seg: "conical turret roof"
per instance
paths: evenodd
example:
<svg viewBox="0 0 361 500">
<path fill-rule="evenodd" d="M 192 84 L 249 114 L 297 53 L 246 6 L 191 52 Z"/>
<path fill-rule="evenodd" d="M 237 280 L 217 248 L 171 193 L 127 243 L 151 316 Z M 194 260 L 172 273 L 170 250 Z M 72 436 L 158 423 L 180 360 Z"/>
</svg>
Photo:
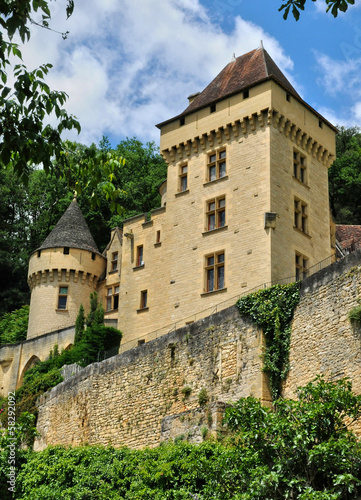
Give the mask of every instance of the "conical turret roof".
<svg viewBox="0 0 361 500">
<path fill-rule="evenodd" d="M 58 222 L 38 250 L 50 248 L 64 247 L 77 248 L 93 252 L 100 253 L 82 213 L 75 199 L 74 199 Z"/>
</svg>

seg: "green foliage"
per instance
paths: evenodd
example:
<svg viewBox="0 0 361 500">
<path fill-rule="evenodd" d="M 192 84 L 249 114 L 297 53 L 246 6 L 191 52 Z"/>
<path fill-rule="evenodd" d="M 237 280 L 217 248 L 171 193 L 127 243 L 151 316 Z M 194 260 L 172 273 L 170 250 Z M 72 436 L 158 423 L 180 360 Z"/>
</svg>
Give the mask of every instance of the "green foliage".
<svg viewBox="0 0 361 500">
<path fill-rule="evenodd" d="M 34 13 L 41 13 L 42 19 L 38 25 L 49 28 L 50 12 L 47 0 L 15 0 L 10 2 L 4 1 L 0 2 L 0 23 L 2 30 L 0 34 L 0 107 L 2 111 L 0 115 L 0 135 L 3 139 L 0 143 L 0 167 L 7 167 L 11 165 L 17 175 L 26 182 L 29 175 L 29 170 L 32 164 L 42 164 L 46 172 L 53 170 L 53 157 L 62 165 L 62 154 L 63 150 L 61 134 L 64 129 L 75 129 L 80 131 L 80 126 L 77 120 L 66 112 L 63 106 L 67 97 L 65 92 L 51 90 L 44 80 L 52 66 L 47 63 L 32 71 L 28 71 L 22 63 L 22 55 L 17 44 L 10 42 L 15 35 L 19 35 L 23 43 L 29 40 L 31 34 L 29 27 Z M 56 126 L 44 125 L 45 118 L 54 113 L 58 121 Z M 68 18 L 73 10 L 73 0 L 69 0 L 66 9 Z M 10 61 L 11 56 L 18 58 L 19 63 L 12 67 Z M 8 86 L 8 79 L 14 81 L 13 88 Z"/>
<path fill-rule="evenodd" d="M 329 170 L 329 186 L 331 210 L 336 223 L 343 224 L 360 224 L 361 218 L 361 203 L 359 193 L 361 189 L 361 136 L 360 129 L 356 127 L 347 128 L 341 127 L 339 133 L 336 137 L 336 159 L 331 166 Z"/>
<path fill-rule="evenodd" d="M 29 313 L 29 306 L 27 305 L 10 313 L 5 313 L 0 319 L 0 345 L 16 343 L 26 339 L 28 323 Z"/>
<path fill-rule="evenodd" d="M 279 400 L 275 402 L 275 412 L 263 407 L 260 402 L 252 398 L 242 399 L 226 410 L 225 420 L 229 428 L 235 432 L 232 439 L 245 453 L 253 457 L 257 457 L 256 474 L 250 473 L 251 477 L 256 477 L 261 481 L 258 487 L 261 496 L 247 496 L 243 498 L 304 498 L 331 498 L 344 499 L 359 498 L 361 491 L 361 447 L 359 442 L 347 426 L 359 419 L 361 414 L 361 396 L 355 396 L 352 392 L 351 383 L 346 379 L 335 382 L 326 381 L 323 377 L 318 377 L 312 382 L 298 390 L 298 400 Z"/>
<path fill-rule="evenodd" d="M 199 406 L 203 407 L 204 406 L 208 403 L 209 399 L 209 397 L 206 389 L 204 388 L 202 388 L 199 393 L 198 396 L 198 400 Z"/>
<path fill-rule="evenodd" d="M 350 310 L 348 315 L 350 320 L 358 323 L 361 323 L 361 305 L 359 305 Z"/>
<path fill-rule="evenodd" d="M 283 18 L 286 20 L 288 17 L 290 10 L 296 21 L 298 21 L 300 16 L 300 11 L 303 11 L 305 8 L 306 0 L 287 0 L 287 2 L 282 4 L 278 11 L 284 10 Z M 339 11 L 346 12 L 349 6 L 355 4 L 355 0 L 325 0 L 326 7 L 326 12 L 330 11 L 334 17 L 338 16 Z M 312 0 L 314 2 L 318 0 Z"/>
<path fill-rule="evenodd" d="M 26 462 L 31 453 L 27 448 L 32 442 L 36 434 L 36 430 L 34 426 L 35 416 L 25 412 L 21 417 L 17 418 L 14 426 L 9 429 L 0 429 L 0 482 L 1 496 L 2 500 L 14 499 L 13 490 L 8 490 L 14 486 L 7 482 L 12 479 L 11 473 L 16 478 L 21 468 Z"/>
<path fill-rule="evenodd" d="M 165 444 L 155 449 L 134 450 L 95 446 L 75 447 L 49 447 L 40 453 L 31 453 L 17 477 L 17 499 L 22 500 L 63 498 L 67 500 L 79 499 L 160 500 L 242 500 L 327 499 L 348 500 L 361 498 L 361 444 L 344 424 L 356 420 L 361 416 L 361 396 L 355 396 L 348 381 L 327 382 L 320 377 L 298 391 L 298 400 L 278 400 L 274 411 L 264 407 L 254 398 L 242 399 L 227 409 L 225 420 L 231 434 L 221 441 L 205 441 L 199 445 L 192 445 L 179 437 L 176 443 Z M 205 426 L 201 431 L 204 438 L 208 435 Z"/>
<path fill-rule="evenodd" d="M 192 391 L 192 388 L 188 386 L 184 386 L 181 390 L 182 393 L 184 397 L 184 400 L 188 398 L 189 398 L 190 395 Z"/>
<path fill-rule="evenodd" d="M 280 395 L 282 382 L 286 377 L 289 370 L 289 354 L 291 330 L 289 325 L 292 319 L 294 310 L 299 301 L 299 287 L 297 283 L 283 285 L 276 285 L 249 295 L 238 300 L 236 305 L 239 309 L 241 314 L 248 315 L 256 324 L 262 328 L 265 337 L 266 345 L 264 356 L 264 371 L 269 375 L 272 397 L 275 401 Z"/>
<path fill-rule="evenodd" d="M 78 344 L 82 339 L 84 334 L 85 326 L 85 313 L 83 305 L 81 303 L 79 310 L 76 320 L 75 327 L 75 333 L 74 344 Z"/>
</svg>

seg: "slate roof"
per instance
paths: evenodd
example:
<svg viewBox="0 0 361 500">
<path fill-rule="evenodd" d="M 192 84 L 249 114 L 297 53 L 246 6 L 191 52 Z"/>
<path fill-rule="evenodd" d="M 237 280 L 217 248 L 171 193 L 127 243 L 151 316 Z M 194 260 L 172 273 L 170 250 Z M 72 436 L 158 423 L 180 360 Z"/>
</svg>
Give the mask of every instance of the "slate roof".
<svg viewBox="0 0 361 500">
<path fill-rule="evenodd" d="M 352 251 L 361 248 L 361 225 L 336 225 L 336 238 L 340 243 L 343 248 Z"/>
<path fill-rule="evenodd" d="M 155 126 L 159 128 L 173 121 L 212 104 L 225 98 L 268 80 L 274 80 L 279 84 L 288 92 L 299 100 L 319 116 L 322 117 L 303 100 L 269 55 L 262 45 L 261 47 L 245 54 L 237 58 L 226 66 L 215 78 L 189 105 L 182 113 L 175 117 Z M 324 122 L 329 122 L 323 118 Z M 330 124 L 333 129 L 334 127 Z"/>
<path fill-rule="evenodd" d="M 75 199 L 74 199 L 58 222 L 42 244 L 37 250 L 52 248 L 62 247 L 77 248 L 94 252 L 99 253 L 97 246 L 90 232 L 89 228 L 79 207 Z"/>
</svg>

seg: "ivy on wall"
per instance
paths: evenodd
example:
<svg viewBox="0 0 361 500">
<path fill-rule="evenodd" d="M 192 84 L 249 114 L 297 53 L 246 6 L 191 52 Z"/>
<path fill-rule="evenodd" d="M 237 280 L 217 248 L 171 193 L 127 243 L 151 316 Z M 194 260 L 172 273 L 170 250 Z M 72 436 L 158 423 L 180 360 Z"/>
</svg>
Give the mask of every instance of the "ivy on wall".
<svg viewBox="0 0 361 500">
<path fill-rule="evenodd" d="M 266 289 L 258 291 L 238 300 L 236 305 L 242 315 L 248 315 L 263 331 L 265 337 L 264 370 L 269 376 L 272 398 L 274 400 L 278 399 L 281 394 L 282 381 L 285 379 L 289 370 L 289 356 L 291 329 L 290 324 L 295 308 L 299 301 L 299 283 L 292 283 L 285 285 L 276 285 Z"/>
</svg>

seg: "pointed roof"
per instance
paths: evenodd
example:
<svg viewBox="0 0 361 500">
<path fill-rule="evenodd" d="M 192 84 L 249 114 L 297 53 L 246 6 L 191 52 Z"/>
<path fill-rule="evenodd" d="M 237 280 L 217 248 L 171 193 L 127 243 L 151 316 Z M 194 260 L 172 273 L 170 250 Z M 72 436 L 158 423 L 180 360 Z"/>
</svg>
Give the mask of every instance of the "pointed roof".
<svg viewBox="0 0 361 500">
<path fill-rule="evenodd" d="M 77 248 L 94 252 L 99 253 L 97 246 L 90 232 L 89 228 L 77 203 L 76 199 L 74 199 L 58 222 L 42 244 L 37 250 L 52 248 L 62 247 Z"/>
<path fill-rule="evenodd" d="M 157 125 L 158 129 L 171 122 L 210 105 L 225 98 L 268 80 L 274 80 L 288 92 L 298 99 L 319 116 L 321 116 L 306 103 L 303 100 L 261 44 L 261 47 L 232 60 L 214 79 L 189 105 L 183 112 L 175 117 Z"/>
</svg>

